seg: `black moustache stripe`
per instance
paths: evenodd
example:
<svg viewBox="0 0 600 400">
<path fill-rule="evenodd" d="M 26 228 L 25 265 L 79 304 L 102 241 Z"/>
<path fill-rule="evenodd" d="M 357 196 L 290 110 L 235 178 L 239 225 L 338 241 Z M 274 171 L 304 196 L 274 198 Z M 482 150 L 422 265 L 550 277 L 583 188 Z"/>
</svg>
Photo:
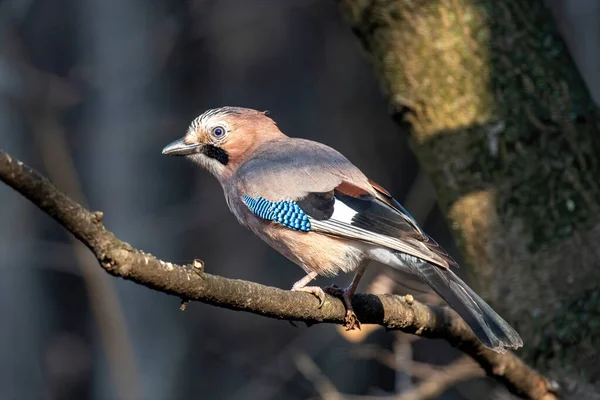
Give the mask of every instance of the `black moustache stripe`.
<svg viewBox="0 0 600 400">
<path fill-rule="evenodd" d="M 229 156 L 227 152 L 221 148 L 210 144 L 202 146 L 202 153 L 208 157 L 212 158 L 224 165 L 227 165 L 229 160 Z"/>
</svg>

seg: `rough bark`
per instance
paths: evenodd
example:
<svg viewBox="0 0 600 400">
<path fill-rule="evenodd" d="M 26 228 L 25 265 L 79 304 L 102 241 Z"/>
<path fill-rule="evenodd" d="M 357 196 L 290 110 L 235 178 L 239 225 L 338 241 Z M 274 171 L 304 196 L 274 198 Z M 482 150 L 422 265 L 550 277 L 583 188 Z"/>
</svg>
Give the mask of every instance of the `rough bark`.
<svg viewBox="0 0 600 400">
<path fill-rule="evenodd" d="M 526 346 L 519 353 L 539 368 L 560 377 L 575 378 L 578 385 L 598 385 L 600 381 L 600 253 L 598 246 L 600 235 L 600 118 L 563 43 L 557 33 L 550 13 L 542 0 L 422 0 L 342 0 L 339 5 L 367 53 L 389 101 L 394 119 L 410 132 L 410 141 L 414 151 L 435 185 L 439 201 L 464 257 L 471 282 L 522 334 Z"/>
</svg>

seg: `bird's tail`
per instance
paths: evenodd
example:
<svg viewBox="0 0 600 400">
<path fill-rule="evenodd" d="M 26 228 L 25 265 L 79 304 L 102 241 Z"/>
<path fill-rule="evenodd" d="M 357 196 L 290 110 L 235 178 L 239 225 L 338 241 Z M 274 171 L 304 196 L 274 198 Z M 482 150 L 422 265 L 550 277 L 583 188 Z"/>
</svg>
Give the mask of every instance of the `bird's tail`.
<svg viewBox="0 0 600 400">
<path fill-rule="evenodd" d="M 504 352 L 506 348 L 517 348 L 523 345 L 522 340 L 518 333 L 463 281 L 455 274 L 451 270 L 438 267 L 422 261 L 405 263 L 413 273 L 417 275 L 433 288 L 465 321 L 484 345 L 498 352 Z"/>
</svg>

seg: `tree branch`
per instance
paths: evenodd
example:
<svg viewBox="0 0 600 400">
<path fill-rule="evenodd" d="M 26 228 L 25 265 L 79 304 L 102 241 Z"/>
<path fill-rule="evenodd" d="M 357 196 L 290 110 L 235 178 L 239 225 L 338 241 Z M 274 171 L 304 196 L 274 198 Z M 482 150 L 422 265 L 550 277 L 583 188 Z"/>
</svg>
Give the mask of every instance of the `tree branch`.
<svg viewBox="0 0 600 400">
<path fill-rule="evenodd" d="M 101 212 L 91 212 L 64 194 L 42 175 L 0 150 L 0 179 L 17 191 L 63 226 L 92 251 L 105 271 L 110 274 L 180 298 L 185 301 L 197 301 L 229 309 L 248 312 L 276 319 L 299 321 L 309 324 L 322 323 L 343 324 L 345 316 L 344 304 L 336 297 L 328 296 L 322 308 L 317 308 L 318 300 L 310 294 L 289 291 L 241 280 L 231 279 L 205 273 L 202 262 L 197 261 L 190 265 L 181 266 L 165 262 L 122 241 L 104 227 Z M 488 374 L 503 382 L 511 391 L 528 399 L 545 400 L 555 399 L 552 383 L 532 369 L 511 352 L 500 354 L 484 347 L 460 317 L 448 307 L 430 307 L 413 300 L 410 296 L 356 294 L 352 300 L 358 318 L 365 324 L 379 324 L 388 329 L 398 330 L 431 338 L 442 338 L 474 358 Z"/>
</svg>

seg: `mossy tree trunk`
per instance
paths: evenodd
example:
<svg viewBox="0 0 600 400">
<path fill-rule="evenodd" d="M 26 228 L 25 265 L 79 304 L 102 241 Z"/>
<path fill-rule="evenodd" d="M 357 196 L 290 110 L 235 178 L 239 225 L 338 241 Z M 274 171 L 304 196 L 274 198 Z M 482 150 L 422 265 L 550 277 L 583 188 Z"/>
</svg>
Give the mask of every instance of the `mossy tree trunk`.
<svg viewBox="0 0 600 400">
<path fill-rule="evenodd" d="M 340 0 L 342 11 L 367 52 L 397 121 L 409 128 L 412 148 L 434 183 L 441 206 L 465 258 L 470 280 L 479 292 L 521 332 L 526 346 L 518 353 L 542 371 L 558 377 L 577 377 L 577 381 L 598 385 L 600 379 L 600 273 L 600 118 L 542 0 Z"/>
</svg>

